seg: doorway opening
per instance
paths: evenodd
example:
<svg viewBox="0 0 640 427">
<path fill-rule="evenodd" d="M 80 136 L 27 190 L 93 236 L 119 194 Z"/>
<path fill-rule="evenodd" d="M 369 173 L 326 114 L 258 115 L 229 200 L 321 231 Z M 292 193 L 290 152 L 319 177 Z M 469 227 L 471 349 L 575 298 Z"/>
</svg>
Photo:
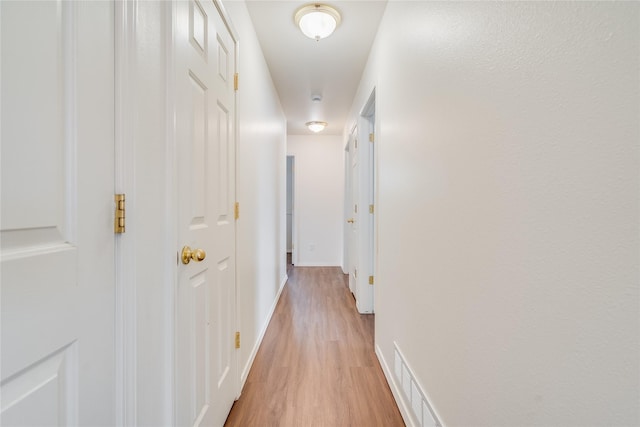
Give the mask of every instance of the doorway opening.
<svg viewBox="0 0 640 427">
<path fill-rule="evenodd" d="M 295 156 L 287 156 L 286 169 L 286 250 L 287 270 L 297 263 L 297 254 L 295 248 L 295 242 L 294 233 L 295 227 L 294 186 L 295 181 L 294 177 L 295 169 Z"/>
</svg>

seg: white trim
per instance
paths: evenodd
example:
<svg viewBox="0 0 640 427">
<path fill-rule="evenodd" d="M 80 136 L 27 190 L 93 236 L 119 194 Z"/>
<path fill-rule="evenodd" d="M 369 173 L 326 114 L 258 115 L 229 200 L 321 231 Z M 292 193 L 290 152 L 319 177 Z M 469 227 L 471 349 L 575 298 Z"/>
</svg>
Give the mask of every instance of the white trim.
<svg viewBox="0 0 640 427">
<path fill-rule="evenodd" d="M 136 424 L 137 414 L 137 362 L 137 326 L 135 274 L 136 270 L 135 253 L 135 229 L 129 223 L 126 234 L 116 236 L 115 257 L 116 282 L 115 289 L 116 318 L 115 323 L 116 340 L 115 344 L 116 356 L 116 409 L 115 419 L 117 425 L 132 426 Z M 127 194 L 126 202 L 129 218 L 135 207 L 135 197 L 133 193 L 135 177 L 135 149 L 133 138 L 132 108 L 135 97 L 135 89 L 131 83 L 133 56 L 135 49 L 135 44 L 137 0 L 126 2 L 116 2 L 114 12 L 114 54 L 115 136 L 115 192 Z"/>
<path fill-rule="evenodd" d="M 362 273 L 360 277 L 376 276 L 376 237 L 375 233 L 377 217 L 377 212 L 370 215 L 368 206 L 377 204 L 376 189 L 375 183 L 377 171 L 375 167 L 376 156 L 375 155 L 377 143 L 369 143 L 369 134 L 375 132 L 375 118 L 376 88 L 374 87 L 357 120 L 357 138 L 361 143 L 360 147 L 355 154 L 358 158 L 359 169 L 358 200 L 352 202 L 368 208 L 359 210 L 355 216 L 359 224 L 357 240 L 357 265 Z M 362 281 L 358 280 L 356 296 L 359 313 L 375 313 L 375 287 L 365 286 Z"/>
<path fill-rule="evenodd" d="M 293 264 L 297 267 L 333 267 L 342 269 L 341 265 L 327 262 L 301 262 L 303 263 Z"/>
<path fill-rule="evenodd" d="M 179 236 L 177 206 L 178 195 L 177 176 L 178 171 L 175 122 L 176 118 L 175 75 L 175 32 L 177 24 L 176 19 L 176 1 L 165 2 L 165 25 L 167 29 L 165 33 L 165 62 L 166 82 L 165 103 L 166 109 L 165 132 L 166 137 L 165 156 L 167 172 L 165 176 L 166 208 L 165 206 L 167 230 L 165 243 L 167 248 L 166 270 L 165 297 L 165 320 L 164 329 L 166 333 L 165 350 L 166 355 L 164 373 L 167 380 L 165 392 L 164 418 L 168 425 L 176 425 L 176 360 L 175 353 L 177 314 L 177 297 L 178 267 L 176 261 L 176 251 L 180 244 L 178 240 Z"/>
<path fill-rule="evenodd" d="M 295 167 L 296 169 L 296 155 L 292 154 L 286 153 L 286 158 L 291 157 L 293 158 L 292 165 L 292 172 L 291 189 L 293 201 L 292 211 L 293 209 L 291 233 L 292 247 L 292 265 L 298 266 L 299 254 L 298 229 L 297 212 L 299 212 L 298 197 L 297 193 L 296 176 Z M 285 162 L 285 180 L 288 180 L 286 164 Z M 285 143 L 285 151 L 286 149 L 286 141 Z"/>
<path fill-rule="evenodd" d="M 239 39 L 238 35 L 228 13 L 225 8 L 222 0 L 212 0 L 233 41 L 234 47 L 233 63 L 234 75 L 239 72 Z M 233 117 L 234 157 L 234 186 L 233 203 L 238 202 L 237 181 L 238 162 L 239 118 L 238 111 L 239 103 L 238 90 L 235 90 L 233 100 L 234 104 L 233 109 L 234 119 Z M 235 259 L 234 266 L 235 270 L 234 274 L 235 308 L 234 318 L 235 324 L 233 330 L 240 331 L 241 325 L 240 312 L 238 304 L 238 293 L 239 289 L 238 282 L 238 239 L 237 237 L 238 223 L 237 219 L 234 225 L 234 253 Z M 232 357 L 235 357 L 235 371 L 233 375 L 235 394 L 239 397 L 242 387 L 242 381 L 240 371 L 240 352 L 236 351 Z"/>
<path fill-rule="evenodd" d="M 240 377 L 240 386 L 238 394 L 238 398 L 239 398 L 258 351 L 276 308 L 285 285 L 289 277 L 285 274 L 278 291 L 265 322 L 263 325 L 249 357 Z"/>
<path fill-rule="evenodd" d="M 343 274 L 349 274 L 351 262 L 351 247 L 350 242 L 351 232 L 351 228 L 348 221 L 351 205 L 351 163 L 351 156 L 350 149 L 351 135 L 347 140 L 344 150 L 344 171 L 343 220 L 342 224 L 343 226 L 343 248 L 342 265 L 341 265 Z"/>
<path fill-rule="evenodd" d="M 411 409 L 407 406 L 407 402 L 404 400 L 402 391 L 398 386 L 392 373 L 389 369 L 380 347 L 376 344 L 375 352 L 392 393 L 406 426 L 411 427 L 420 427 L 415 422 L 411 415 Z"/>
</svg>

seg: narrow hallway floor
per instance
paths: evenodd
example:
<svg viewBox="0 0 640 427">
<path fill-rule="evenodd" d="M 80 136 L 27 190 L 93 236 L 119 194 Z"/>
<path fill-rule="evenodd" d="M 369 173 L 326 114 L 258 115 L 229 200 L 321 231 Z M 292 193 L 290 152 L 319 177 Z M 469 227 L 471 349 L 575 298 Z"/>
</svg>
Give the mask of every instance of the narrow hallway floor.
<svg viewBox="0 0 640 427">
<path fill-rule="evenodd" d="M 374 315 L 359 315 L 346 282 L 347 278 L 338 267 L 294 267 L 289 269 L 289 279 L 284 289 L 246 382 L 242 395 L 232 409 L 224 426 L 260 427 L 275 426 L 284 427 L 405 426 L 374 352 Z"/>
</svg>

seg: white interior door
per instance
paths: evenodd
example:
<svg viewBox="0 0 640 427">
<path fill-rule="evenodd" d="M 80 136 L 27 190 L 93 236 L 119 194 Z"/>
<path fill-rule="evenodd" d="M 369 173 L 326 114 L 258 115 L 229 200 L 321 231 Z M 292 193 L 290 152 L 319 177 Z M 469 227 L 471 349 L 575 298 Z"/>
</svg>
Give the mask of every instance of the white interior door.
<svg viewBox="0 0 640 427">
<path fill-rule="evenodd" d="M 367 177 L 366 181 L 367 195 L 369 205 L 374 207 L 371 211 L 368 209 L 366 238 L 367 260 L 367 268 L 369 276 L 374 277 L 376 268 L 375 264 L 376 260 L 375 250 L 376 246 L 375 214 L 375 145 L 373 144 L 368 144 L 367 163 Z M 369 286 L 363 299 L 363 304 L 360 308 L 365 308 L 369 312 L 374 312 L 374 291 L 372 286 Z M 369 119 L 369 131 L 370 139 L 375 139 L 375 118 L 373 112 Z M 375 97 L 371 104 L 374 108 Z M 367 283 L 374 284 L 368 281 Z"/>
<path fill-rule="evenodd" d="M 196 254 L 188 264 L 178 261 L 176 346 L 176 425 L 222 426 L 236 397 L 235 310 L 235 145 L 234 132 L 235 102 L 234 81 L 236 45 L 213 0 L 176 1 L 175 36 L 176 141 L 178 166 L 178 252 L 186 245 L 194 250 L 201 249 L 200 258 L 205 258 L 198 262 Z"/>
<path fill-rule="evenodd" d="M 0 5 L 1 25 L 1 271 L 1 424 L 5 426 L 36 426 L 115 425 L 114 318 L 114 200 L 114 15 L 112 2 L 20 1 L 1 1 Z"/>
<path fill-rule="evenodd" d="M 294 168 L 295 156 L 287 156 L 287 171 L 286 192 L 287 196 L 286 207 L 286 215 L 287 253 L 293 253 L 293 235 L 294 213 Z"/>
<path fill-rule="evenodd" d="M 356 303 L 357 303 L 359 284 L 360 280 L 359 275 L 359 221 L 358 217 L 359 185 L 359 164 L 357 131 L 355 131 L 351 141 L 351 175 L 350 179 L 351 187 L 351 206 L 350 217 L 347 221 L 351 224 L 350 253 L 349 255 L 351 267 L 349 277 L 349 288 L 356 297 Z"/>
<path fill-rule="evenodd" d="M 375 135 L 374 131 L 373 112 L 371 116 L 362 116 L 359 125 L 361 140 L 368 141 L 361 146 L 359 151 L 360 165 L 360 202 L 362 206 L 362 211 L 358 217 L 360 221 L 359 232 L 359 265 L 362 271 L 362 276 L 356 297 L 359 313 L 374 313 L 375 259 L 375 193 L 374 180 L 375 172 L 374 167 Z M 367 107 L 373 108 L 374 97 L 368 102 Z"/>
<path fill-rule="evenodd" d="M 350 218 L 351 208 L 351 164 L 350 141 L 349 139 L 345 147 L 344 166 L 344 197 L 343 214 L 345 221 Z M 350 254 L 351 227 L 349 223 L 345 223 L 343 226 L 343 256 L 342 267 L 343 273 L 349 275 L 351 262 L 349 258 Z M 352 293 L 354 291 L 350 289 Z"/>
</svg>

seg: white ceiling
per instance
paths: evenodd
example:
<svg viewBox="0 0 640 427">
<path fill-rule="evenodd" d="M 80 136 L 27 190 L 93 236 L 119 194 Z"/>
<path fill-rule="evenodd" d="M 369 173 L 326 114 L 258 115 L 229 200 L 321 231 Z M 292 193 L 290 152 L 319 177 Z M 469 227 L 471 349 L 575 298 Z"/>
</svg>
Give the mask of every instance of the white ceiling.
<svg viewBox="0 0 640 427">
<path fill-rule="evenodd" d="M 322 2 L 337 9 L 342 17 L 342 22 L 333 34 L 327 38 L 317 41 L 305 37 L 296 26 L 294 20 L 296 10 L 309 2 L 292 0 L 288 1 L 248 0 L 246 3 L 287 119 L 288 134 L 310 134 L 304 123 L 314 120 L 325 121 L 329 124 L 322 134 L 341 134 L 374 38 L 386 4 L 386 0 L 368 1 L 364 0 L 334 1 Z M 320 103 L 313 103 L 310 96 L 318 92 L 323 98 Z"/>
</svg>

